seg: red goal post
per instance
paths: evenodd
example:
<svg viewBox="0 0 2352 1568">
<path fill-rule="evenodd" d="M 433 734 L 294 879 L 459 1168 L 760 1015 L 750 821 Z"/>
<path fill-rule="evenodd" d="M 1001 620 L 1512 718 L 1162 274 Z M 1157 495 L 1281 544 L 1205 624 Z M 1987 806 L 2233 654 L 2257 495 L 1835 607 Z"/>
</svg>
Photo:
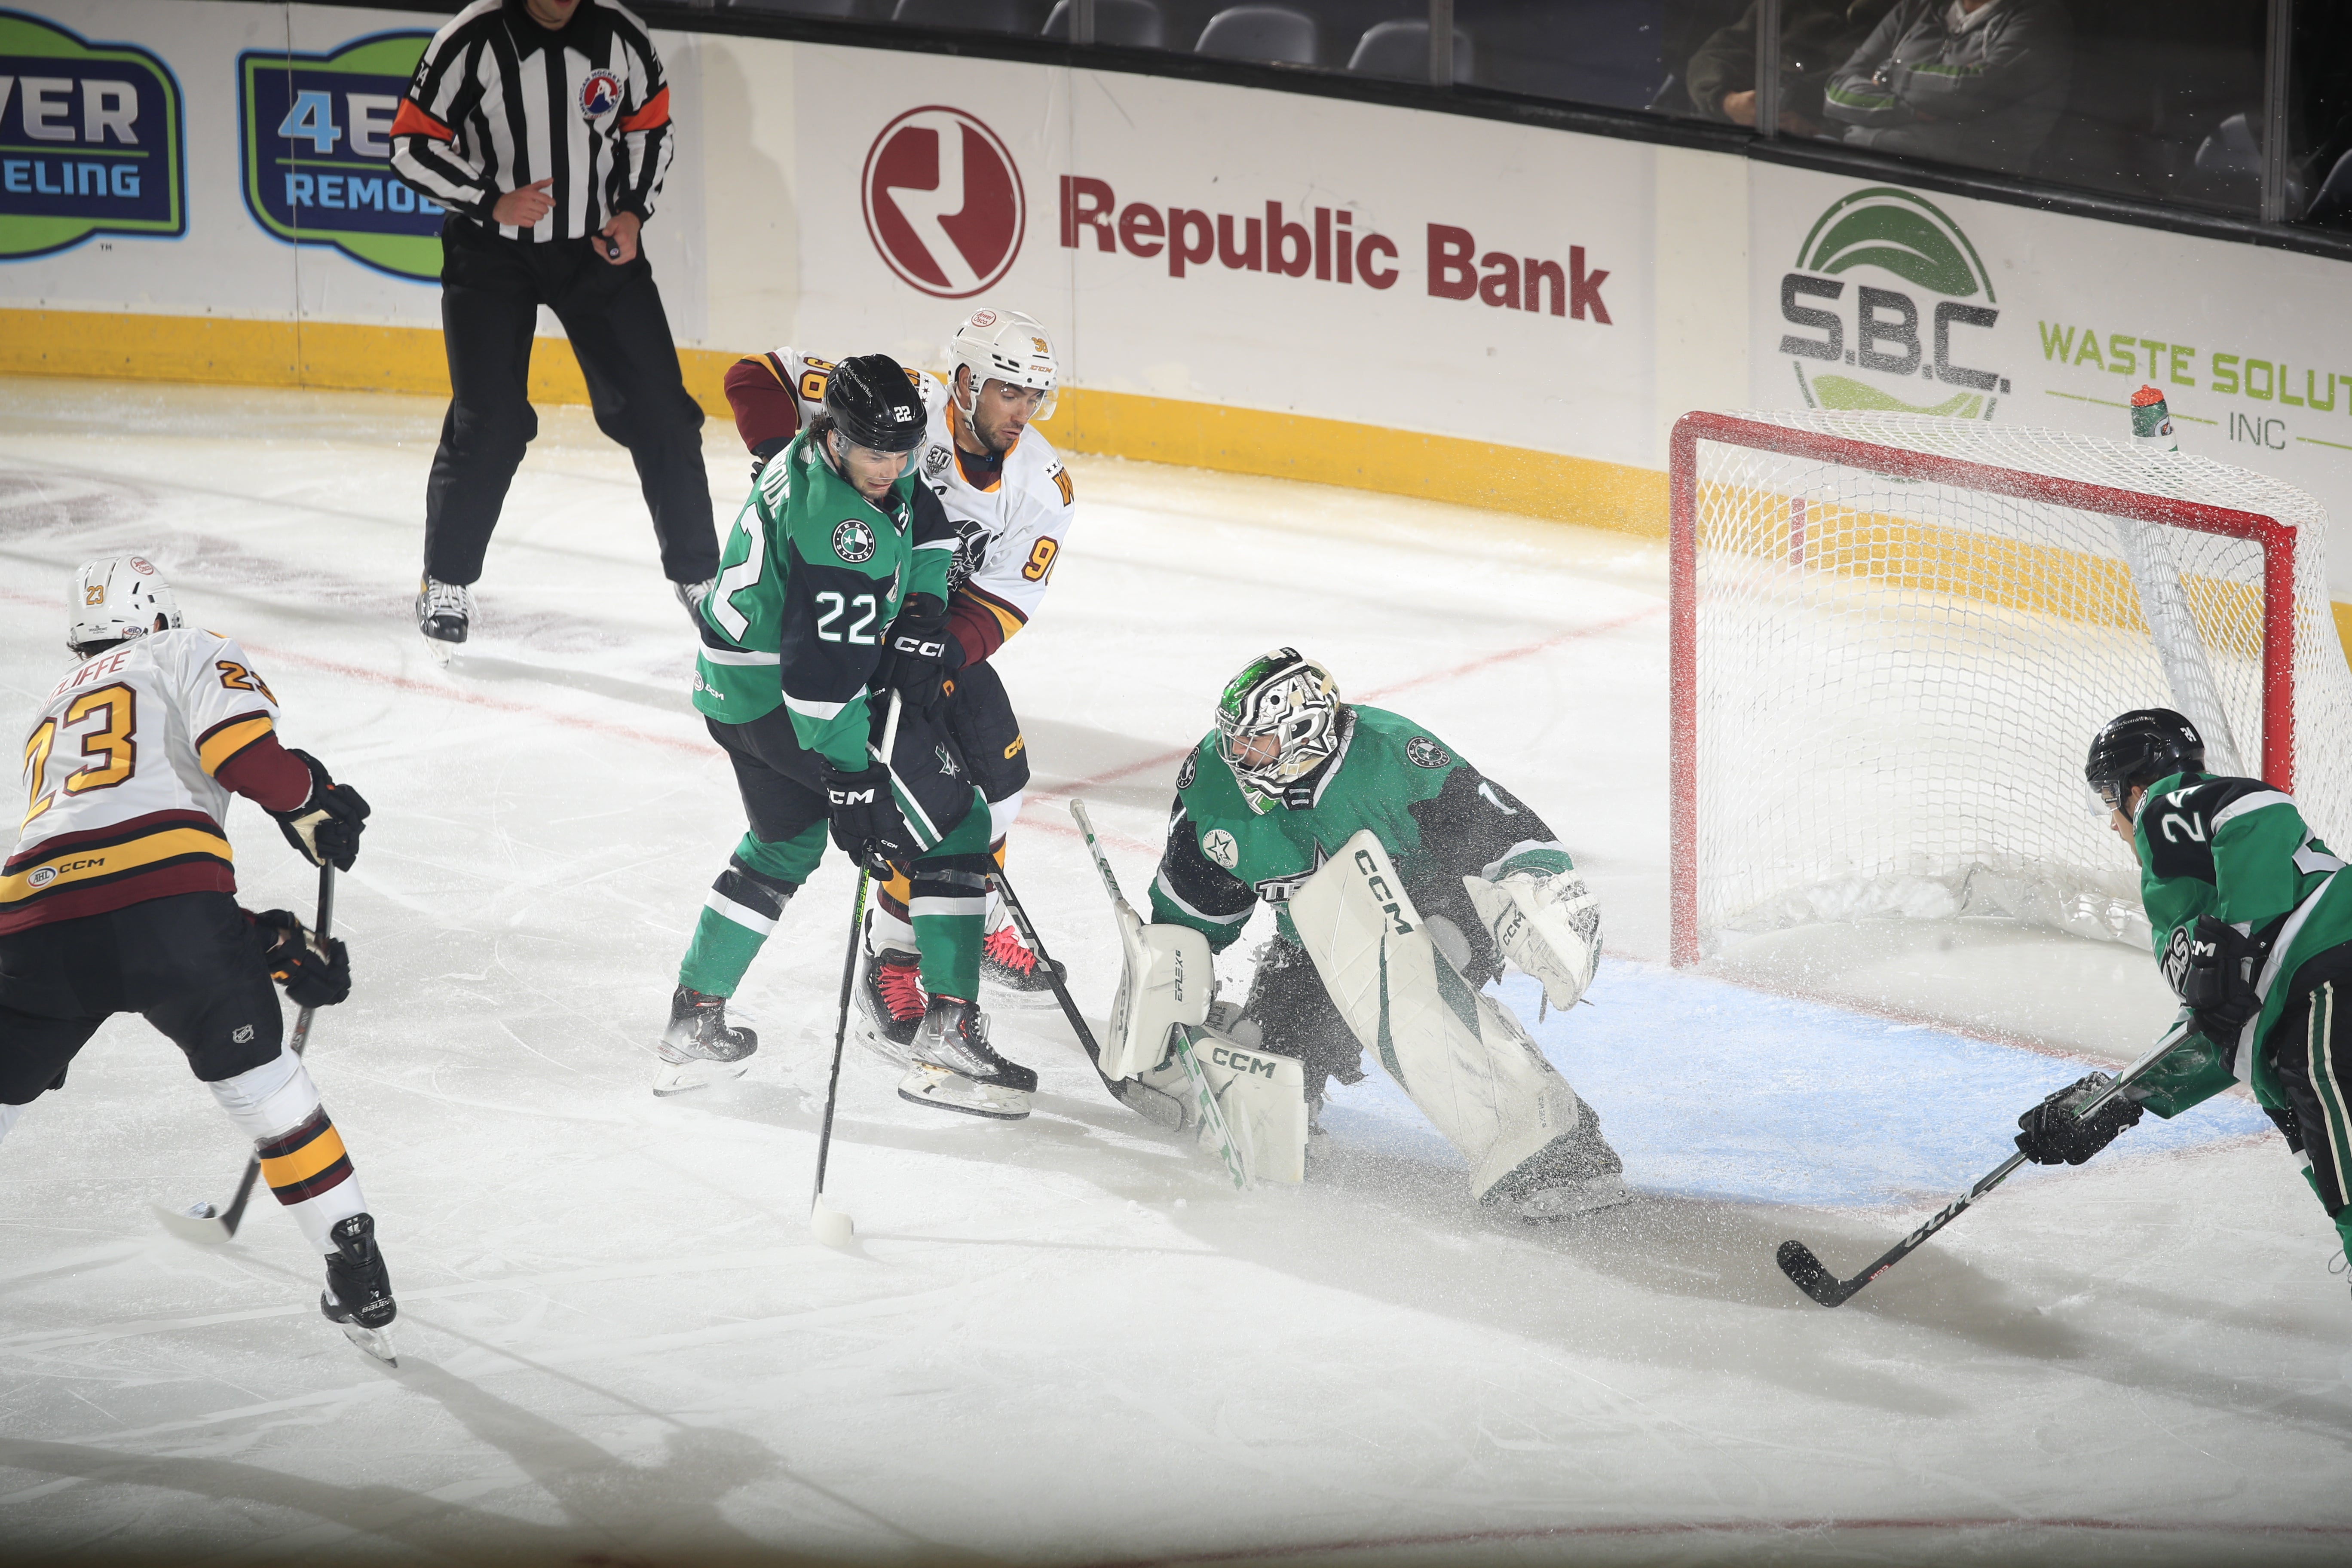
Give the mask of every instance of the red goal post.
<svg viewBox="0 0 2352 1568">
<path fill-rule="evenodd" d="M 2229 716 L 2258 761 L 2260 774 L 2283 791 L 2294 789 L 2296 739 L 2298 527 L 2276 515 L 2081 477 L 2163 472 L 2168 489 L 2188 489 L 2151 462 L 2194 465 L 2188 480 L 2242 471 L 2078 437 L 1906 416 L 1785 414 L 1740 416 L 1697 412 L 1678 420 L 1671 440 L 1671 961 L 1686 965 L 1702 957 L 1703 791 L 1746 788 L 1738 777 L 1701 775 L 1706 659 L 1756 657 L 1755 650 L 1701 646 L 1711 561 L 1732 559 L 1735 572 L 1766 583 L 1758 597 L 1788 599 L 1782 583 L 1827 573 L 1831 597 L 1857 598 L 1879 583 L 1894 615 L 1933 618 L 1938 594 L 1965 616 L 2049 623 L 2071 613 L 2047 584 L 2020 584 L 2019 563 L 2084 561 L 2051 569 L 2053 577 L 2118 577 L 2122 563 L 2078 556 L 2087 531 L 2045 543 L 2033 537 L 2034 518 L 2111 518 L 2247 543 L 2259 551 L 2259 717 L 2242 698 Z M 2032 454 L 2038 444 L 2055 456 L 2054 473 L 1954 455 L 1980 446 L 1994 455 Z M 2107 607 L 2084 612 L 2109 639 L 2137 610 L 2116 607 L 2113 583 L 2097 587 Z M 2185 706 L 2148 698 L 2144 673 L 2138 685 L 2118 679 L 2108 713 L 2138 705 Z M 1702 471 L 1707 451 L 1742 454 L 1737 479 Z M 2256 483 L 2207 485 L 2228 492 L 2288 489 L 2247 474 Z M 1978 510 L 1999 518 L 1992 531 L 1974 532 Z M 1786 612 L 1802 647 L 1802 608 Z M 2255 586 L 2250 561 L 2236 568 L 2250 593 Z M 1821 562 L 1825 534 L 1843 553 Z M 1944 639 L 1923 632 L 1930 659 Z M 1966 517 L 1960 522 L 1932 515 L 1939 507 Z M 1753 686 L 1769 707 L 1770 682 Z M 2143 618 L 2140 636 L 2160 641 Z"/>
</svg>

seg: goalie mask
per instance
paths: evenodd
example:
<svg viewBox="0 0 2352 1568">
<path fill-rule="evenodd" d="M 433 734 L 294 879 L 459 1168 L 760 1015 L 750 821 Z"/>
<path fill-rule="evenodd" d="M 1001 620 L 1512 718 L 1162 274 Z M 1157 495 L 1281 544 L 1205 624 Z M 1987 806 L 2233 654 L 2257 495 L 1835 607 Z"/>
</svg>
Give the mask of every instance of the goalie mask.
<svg viewBox="0 0 2352 1568">
<path fill-rule="evenodd" d="M 2084 773 L 2091 790 L 2109 810 L 2122 811 L 2132 787 L 2150 784 L 2179 772 L 2201 772 L 2205 758 L 2204 742 L 2192 722 L 2182 714 L 2164 708 L 2130 710 L 2107 722 L 2092 742 Z"/>
<path fill-rule="evenodd" d="M 1228 684 L 1217 706 L 1218 752 L 1244 790 L 1278 797 L 1287 786 L 1312 773 L 1338 752 L 1344 736 L 1343 707 L 1328 670 L 1292 648 L 1283 647 L 1255 659 Z"/>
<path fill-rule="evenodd" d="M 142 637 L 159 628 L 155 623 L 161 618 L 164 628 L 178 628 L 183 619 L 171 586 L 149 561 L 134 554 L 92 562 L 81 567 L 68 591 L 68 649 L 79 658 L 94 654 L 113 644 Z"/>
<path fill-rule="evenodd" d="M 956 377 L 950 372 L 950 384 L 959 410 L 967 419 L 972 416 L 977 397 L 988 380 L 999 380 L 1015 387 L 1037 390 L 1043 395 L 1033 418 L 1050 419 L 1055 404 L 1058 367 L 1046 329 L 1034 318 L 1023 312 L 982 308 L 975 311 L 960 325 L 947 350 L 953 364 L 971 370 L 969 389 L 959 394 L 952 391 Z"/>
</svg>

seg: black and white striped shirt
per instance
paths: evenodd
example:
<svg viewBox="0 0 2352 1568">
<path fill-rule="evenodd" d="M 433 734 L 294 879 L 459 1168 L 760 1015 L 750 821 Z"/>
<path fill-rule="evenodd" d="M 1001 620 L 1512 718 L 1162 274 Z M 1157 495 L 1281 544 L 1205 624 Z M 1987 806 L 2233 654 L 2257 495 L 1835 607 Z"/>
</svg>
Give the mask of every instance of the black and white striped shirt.
<svg viewBox="0 0 2352 1568">
<path fill-rule="evenodd" d="M 551 176 L 551 210 L 531 229 L 495 225 L 503 237 L 541 242 L 579 238 L 598 231 L 618 211 L 650 217 L 674 149 L 667 82 L 644 22 L 614 0 L 583 0 L 565 27 L 551 31 L 531 18 L 522 0 L 474 0 L 435 36 L 421 59 L 390 132 L 393 168 L 408 184 L 442 205 L 493 227 L 492 206 L 504 193 Z"/>
</svg>

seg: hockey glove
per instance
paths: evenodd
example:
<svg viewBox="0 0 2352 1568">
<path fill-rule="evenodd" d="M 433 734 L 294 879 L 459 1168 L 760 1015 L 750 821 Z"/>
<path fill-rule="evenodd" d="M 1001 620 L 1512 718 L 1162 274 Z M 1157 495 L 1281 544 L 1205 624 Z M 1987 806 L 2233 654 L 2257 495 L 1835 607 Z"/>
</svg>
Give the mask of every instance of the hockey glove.
<svg viewBox="0 0 2352 1568">
<path fill-rule="evenodd" d="M 347 998 L 352 988 L 347 944 L 331 937 L 321 937 L 303 927 L 298 916 L 288 910 L 271 910 L 249 916 L 268 946 L 264 956 L 273 978 L 298 1006 L 308 1008 L 337 1005 Z"/>
<path fill-rule="evenodd" d="M 833 841 L 853 858 L 863 858 L 874 850 L 887 854 L 907 852 L 908 834 L 893 799 L 888 770 L 877 763 L 855 772 L 826 766 L 824 775 Z"/>
<path fill-rule="evenodd" d="M 910 595 L 887 635 L 887 683 L 899 690 L 907 706 L 927 716 L 934 714 L 943 699 L 953 644 L 947 635 L 947 607 L 941 599 L 928 594 Z"/>
<path fill-rule="evenodd" d="M 2106 1075 L 2094 1073 L 2053 1094 L 2018 1119 L 2021 1131 L 2015 1141 L 2017 1146 L 2033 1163 L 2081 1165 L 2143 1117 L 2143 1106 L 2125 1095 L 2111 1099 L 2087 1121 L 2077 1119 L 2074 1109 L 2101 1092 L 2111 1080 Z"/>
<path fill-rule="evenodd" d="M 769 461 L 790 444 L 791 437 L 781 437 L 763 441 L 751 447 L 751 477 L 756 483 Z"/>
<path fill-rule="evenodd" d="M 2255 981 L 2267 957 L 2270 944 L 2210 915 L 2200 916 L 2192 927 L 2176 928 L 2168 944 L 2162 968 L 2177 993 L 2191 1010 L 2198 1032 L 2218 1044 L 2236 1040 L 2247 1020 L 2258 1015 L 2263 1003 Z"/>
<path fill-rule="evenodd" d="M 1559 850 L 1528 850 L 1486 868 L 1484 876 L 1465 876 L 1463 882 L 1498 952 L 1513 964 L 1539 981 L 1551 1007 L 1564 1010 L 1573 1005 L 1592 979 L 1602 947 L 1598 900 Z"/>
<path fill-rule="evenodd" d="M 359 839 L 372 808 L 354 788 L 335 784 L 321 763 L 305 752 L 294 748 L 289 752 L 308 768 L 312 781 L 307 800 L 290 811 L 271 813 L 289 843 L 318 867 L 331 863 L 340 870 L 348 871 L 354 863 Z"/>
</svg>

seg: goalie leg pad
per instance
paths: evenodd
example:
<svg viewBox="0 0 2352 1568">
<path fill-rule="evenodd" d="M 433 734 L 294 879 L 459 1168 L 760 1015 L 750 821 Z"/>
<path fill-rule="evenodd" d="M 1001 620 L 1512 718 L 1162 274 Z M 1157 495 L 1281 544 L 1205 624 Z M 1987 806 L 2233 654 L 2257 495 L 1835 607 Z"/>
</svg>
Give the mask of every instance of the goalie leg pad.
<svg viewBox="0 0 2352 1568">
<path fill-rule="evenodd" d="M 1357 834 L 1288 902 L 1292 921 L 1336 1007 L 1356 1036 L 1471 1165 L 1473 1195 L 1482 1199 L 1557 1141 L 1575 1135 L 1583 1122 L 1584 1106 L 1511 1014 L 1466 983 L 1434 944 L 1381 843 L 1368 831 Z"/>
<path fill-rule="evenodd" d="M 1309 1115 L 1302 1065 L 1296 1059 L 1248 1046 L 1212 1028 L 1190 1028 L 1192 1055 L 1217 1104 L 1226 1131 L 1250 1181 L 1297 1184 L 1304 1180 Z M 1141 1077 L 1142 1085 L 1182 1106 L 1182 1131 L 1192 1131 L 1206 1148 L 1214 1133 L 1192 1104 L 1189 1076 L 1172 1051 L 1162 1063 Z"/>
</svg>

